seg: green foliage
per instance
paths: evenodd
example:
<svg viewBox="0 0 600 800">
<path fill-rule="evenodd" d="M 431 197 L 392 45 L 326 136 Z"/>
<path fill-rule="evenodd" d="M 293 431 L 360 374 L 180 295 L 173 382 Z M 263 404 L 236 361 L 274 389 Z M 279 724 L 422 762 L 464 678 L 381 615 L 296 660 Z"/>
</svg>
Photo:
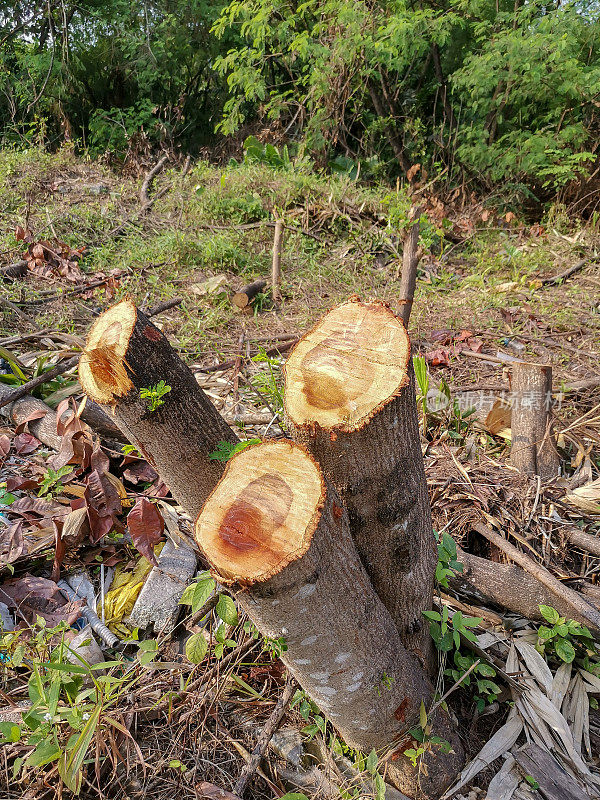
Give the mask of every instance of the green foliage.
<svg viewBox="0 0 600 800">
<path fill-rule="evenodd" d="M 495 701 L 500 693 L 501 689 L 492 679 L 496 677 L 496 670 L 489 664 L 482 662 L 470 653 L 464 653 L 456 649 L 453 653 L 453 666 L 445 669 L 444 674 L 449 677 L 455 682 L 461 680 L 467 671 L 472 668 L 471 672 L 461 682 L 461 686 L 474 688 L 474 700 L 479 711 L 483 711 L 486 705 Z"/>
<path fill-rule="evenodd" d="M 63 489 L 62 478 L 73 473 L 73 465 L 66 465 L 56 470 L 49 468 L 44 474 L 38 492 L 38 496 L 43 497 L 51 496 L 54 494 L 60 494 Z"/>
<path fill-rule="evenodd" d="M 47 627 L 43 619 L 39 617 L 26 639 L 21 642 L 24 630 L 7 633 L 0 637 L 0 651 L 10 660 L 10 664 L 28 672 L 28 693 L 31 706 L 23 715 L 21 724 L 0 723 L 1 742 L 20 743 L 31 749 L 26 757 L 14 759 L 12 770 L 14 780 L 24 768 L 40 769 L 48 765 L 56 765 L 61 778 L 71 792 L 79 794 L 83 779 L 83 767 L 97 737 L 112 726 L 120 730 L 120 724 L 109 714 L 135 686 L 141 676 L 136 664 L 149 664 L 157 652 L 156 641 L 140 642 L 140 650 L 146 657 L 135 662 L 120 660 L 90 665 L 65 642 L 64 635 L 69 628 L 63 621 L 53 628 Z"/>
<path fill-rule="evenodd" d="M 218 54 L 215 67 L 227 79 L 229 88 L 221 130 L 230 134 L 260 109 L 264 118 L 292 126 L 312 152 L 336 166 L 336 149 L 359 153 L 359 164 L 375 156 L 393 167 L 399 148 L 409 163 L 427 163 L 434 173 L 446 166 L 452 175 L 466 172 L 486 187 L 504 184 L 504 192 L 523 195 L 554 191 L 587 171 L 598 120 L 595 98 L 600 86 L 599 12 L 595 5 L 582 9 L 575 2 L 549 7 L 535 2 L 516 6 L 508 1 L 450 0 L 441 13 L 433 2 L 415 6 L 406 2 L 358 3 L 342 0 L 296 4 L 284 2 L 274 7 L 268 0 L 231 0 L 213 27 L 217 36 L 238 33 L 236 45 Z M 346 161 L 338 165 L 350 176 L 357 166 Z"/>
<path fill-rule="evenodd" d="M 452 577 L 458 572 L 463 572 L 463 564 L 457 560 L 457 547 L 453 538 L 446 532 L 441 533 L 436 532 L 435 535 L 437 540 L 438 560 L 435 577 L 437 584 L 445 589 L 449 588 L 448 579 Z"/>
<path fill-rule="evenodd" d="M 257 355 L 252 358 L 252 361 L 256 363 L 263 363 L 267 365 L 267 371 L 261 371 L 255 374 L 251 379 L 253 386 L 258 390 L 264 401 L 271 409 L 275 413 L 280 414 L 283 410 L 283 379 L 281 365 L 281 361 L 277 358 L 272 357 L 267 354 L 264 348 L 260 347 Z"/>
<path fill-rule="evenodd" d="M 217 617 L 221 622 L 214 630 L 214 637 L 215 641 L 214 654 L 216 658 L 222 658 L 225 648 L 231 648 L 236 646 L 236 641 L 226 636 L 227 628 L 238 626 L 238 613 L 234 601 L 228 594 L 218 594 L 215 610 Z M 216 581 L 206 572 L 200 575 L 196 580 L 187 586 L 179 602 L 184 605 L 190 605 L 192 614 L 197 614 L 215 593 L 216 589 Z M 209 651 L 209 643 L 202 631 L 190 635 L 186 641 L 185 649 L 188 660 L 193 663 L 201 663 Z"/>
<path fill-rule="evenodd" d="M 449 742 L 433 734 L 429 723 L 426 709 L 423 701 L 421 700 L 419 725 L 409 730 L 409 733 L 415 741 L 417 746 L 403 751 L 404 755 L 408 757 L 414 767 L 417 768 L 420 758 L 427 752 L 435 752 L 435 750 L 445 753 L 453 752 Z"/>
<path fill-rule="evenodd" d="M 538 630 L 538 642 L 536 647 L 541 654 L 548 658 L 553 656 L 562 662 L 571 663 L 577 658 L 580 664 L 588 671 L 600 674 L 600 659 L 591 633 L 587 627 L 574 620 L 568 620 L 560 615 L 554 608 L 544 605 L 539 605 L 540 612 L 549 625 L 541 625 Z"/>
<path fill-rule="evenodd" d="M 257 438 L 242 441 L 234 444 L 234 443 L 223 441 L 218 442 L 216 450 L 212 452 L 209 456 L 210 459 L 222 462 L 226 462 L 235 455 L 250 446 L 260 443 L 261 440 Z"/>
<path fill-rule="evenodd" d="M 289 154 L 287 144 L 282 148 L 281 152 L 273 145 L 269 143 L 261 144 L 255 136 L 250 136 L 244 142 L 244 164 L 260 163 L 265 164 L 275 169 L 288 170 L 292 168 L 292 164 Z"/>
<path fill-rule="evenodd" d="M 147 400 L 147 408 L 150 414 L 164 404 L 164 396 L 170 392 L 171 392 L 171 387 L 161 380 L 154 386 L 140 388 L 140 398 L 146 400 Z"/>
</svg>

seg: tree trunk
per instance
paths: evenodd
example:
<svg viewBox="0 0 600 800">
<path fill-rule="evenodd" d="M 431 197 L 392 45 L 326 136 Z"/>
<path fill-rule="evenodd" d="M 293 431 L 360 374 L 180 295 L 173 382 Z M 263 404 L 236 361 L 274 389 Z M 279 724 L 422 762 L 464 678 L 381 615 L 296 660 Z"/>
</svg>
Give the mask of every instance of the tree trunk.
<svg viewBox="0 0 600 800">
<path fill-rule="evenodd" d="M 80 361 L 79 374 L 82 387 L 89 397 L 110 412 L 125 435 L 155 468 L 180 504 L 195 518 L 199 512 L 205 499 L 218 481 L 223 471 L 222 462 L 210 458 L 220 441 L 237 442 L 237 438 L 198 385 L 191 371 L 181 360 L 158 328 L 129 301 L 125 300 L 112 307 L 95 321 Z M 142 388 L 151 390 L 162 380 L 169 389 L 162 397 L 155 397 L 156 408 L 151 411 L 152 399 L 144 399 L 139 395 Z"/>
<path fill-rule="evenodd" d="M 363 303 L 353 298 L 330 312 L 296 346 L 285 365 L 285 411 L 295 439 L 305 444 L 341 495 L 349 515 L 351 532 L 361 559 L 379 597 L 394 619 L 404 645 L 428 663 L 432 643 L 421 611 L 431 609 L 437 556 L 421 449 L 409 339 L 404 326 L 383 303 Z"/>
<path fill-rule="evenodd" d="M 229 462 L 225 474 L 207 501 L 196 523 L 196 539 L 222 582 L 232 586 L 241 605 L 264 635 L 274 640 L 284 638 L 287 649 L 281 657 L 302 687 L 309 693 L 348 744 L 366 753 L 394 746 L 399 752 L 398 760 L 393 763 L 392 776 L 399 789 L 413 797 L 418 794 L 419 775 L 402 752 L 412 745 L 406 729 L 418 723 L 421 700 L 427 706 L 433 698 L 433 689 L 418 658 L 403 647 L 394 622 L 378 598 L 361 563 L 349 531 L 347 515 L 338 496 L 307 451 L 290 441 L 278 440 L 247 448 Z M 430 766 L 429 777 L 419 776 L 426 795 L 436 799 L 461 767 L 462 750 L 444 711 L 431 717 L 433 733 L 451 741 L 456 753 L 445 755 L 437 750 L 426 759 Z"/>
<path fill-rule="evenodd" d="M 550 480 L 558 475 L 559 461 L 552 431 L 550 409 L 552 398 L 552 366 L 527 362 L 516 362 L 513 366 L 512 374 L 511 449 L 511 463 L 521 471 L 529 475 L 539 475 L 543 481 Z"/>
</svg>

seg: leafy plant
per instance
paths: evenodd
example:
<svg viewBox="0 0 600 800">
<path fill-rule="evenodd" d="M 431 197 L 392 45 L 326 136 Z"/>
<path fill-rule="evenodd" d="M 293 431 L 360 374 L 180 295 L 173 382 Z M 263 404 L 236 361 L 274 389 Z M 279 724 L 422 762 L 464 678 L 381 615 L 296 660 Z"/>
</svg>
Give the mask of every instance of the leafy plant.
<svg viewBox="0 0 600 800">
<path fill-rule="evenodd" d="M 62 478 L 73 473 L 73 465 L 66 465 L 55 471 L 50 467 L 44 474 L 38 492 L 38 497 L 46 497 L 58 494 L 63 490 Z"/>
<path fill-rule="evenodd" d="M 588 628 L 576 621 L 561 617 L 556 609 L 545 605 L 539 605 L 540 612 L 549 625 L 541 625 L 538 630 L 538 638 L 537 649 L 544 656 L 556 656 L 561 662 L 572 663 L 577 656 L 589 671 L 597 671 L 600 665 L 600 661 L 592 635 Z"/>
<path fill-rule="evenodd" d="M 250 446 L 260 443 L 261 439 L 256 438 L 234 443 L 223 441 L 218 442 L 216 450 L 212 452 L 209 456 L 210 459 L 222 462 L 226 462 L 235 455 Z"/>
<path fill-rule="evenodd" d="M 214 647 L 214 654 L 216 658 L 222 658 L 226 647 L 236 647 L 236 641 L 226 636 L 227 627 L 235 627 L 238 623 L 238 613 L 234 602 L 229 595 L 222 593 L 217 596 L 217 601 L 214 607 L 216 615 L 221 621 L 214 631 L 214 638 L 216 643 Z M 187 586 L 179 602 L 183 605 L 190 605 L 193 614 L 197 614 L 205 605 L 214 594 L 216 590 L 216 581 L 206 572 L 200 575 L 197 580 Z M 208 653 L 209 643 L 203 632 L 200 631 L 191 635 L 186 641 L 185 649 L 187 658 L 193 663 L 200 663 Z"/>
<path fill-rule="evenodd" d="M 131 692 L 141 675 L 135 664 L 148 663 L 156 656 L 156 642 L 140 642 L 140 648 L 148 655 L 142 660 L 128 663 L 122 659 L 91 665 L 65 642 L 64 635 L 69 628 L 63 621 L 54 627 L 47 627 L 43 619 L 39 617 L 26 640 L 21 641 L 23 630 L 4 634 L 0 639 L 0 650 L 10 657 L 12 665 L 29 671 L 28 690 L 31 707 L 23 715 L 21 724 L 0 723 L 0 733 L 4 742 L 21 743 L 32 749 L 27 756 L 16 758 L 13 763 L 12 774 L 14 781 L 24 768 L 38 769 L 54 763 L 64 784 L 76 795 L 80 791 L 86 759 L 96 737 L 100 735 L 104 738 L 121 729 L 121 725 L 109 712 L 119 704 L 125 694 Z"/>
<path fill-rule="evenodd" d="M 452 577 L 458 572 L 463 572 L 463 564 L 457 560 L 457 546 L 451 535 L 445 532 L 441 534 L 436 532 L 435 535 L 437 540 L 438 560 L 436 568 L 435 579 L 439 586 L 447 589 L 449 586 L 448 579 Z"/>
<path fill-rule="evenodd" d="M 262 163 L 276 169 L 288 170 L 292 168 L 292 162 L 289 155 L 288 146 L 284 145 L 281 152 L 273 145 L 269 143 L 263 145 L 255 136 L 251 135 L 244 142 L 244 163 Z"/>
<path fill-rule="evenodd" d="M 420 714 L 419 725 L 410 729 L 409 733 L 416 742 L 417 746 L 403 751 L 412 763 L 413 767 L 417 768 L 421 757 L 427 752 L 431 752 L 436 748 L 440 751 L 446 753 L 452 752 L 451 744 L 447 741 L 433 734 L 428 719 L 426 708 L 422 700 L 420 708 Z"/>
<path fill-rule="evenodd" d="M 461 685 L 466 688 L 471 686 L 475 689 L 474 698 L 478 711 L 483 711 L 486 705 L 495 701 L 500 693 L 501 689 L 492 679 L 497 676 L 496 670 L 490 665 L 480 660 L 470 653 L 463 653 L 458 650 L 454 650 L 453 655 L 454 666 L 445 669 L 444 674 L 449 677 L 455 682 L 461 681 Z M 467 676 L 463 677 L 468 670 L 472 670 Z"/>
<path fill-rule="evenodd" d="M 265 349 L 261 347 L 258 354 L 251 359 L 255 363 L 263 363 L 267 365 L 267 371 L 261 371 L 254 375 L 251 380 L 253 385 L 258 391 L 267 405 L 271 408 L 274 413 L 281 413 L 283 409 L 283 400 L 281 363 L 278 359 L 270 356 L 266 353 Z"/>
<path fill-rule="evenodd" d="M 149 412 L 152 413 L 165 403 L 164 399 L 165 395 L 172 391 L 172 387 L 168 385 L 162 380 L 153 386 L 147 388 L 143 386 L 140 390 L 140 398 L 147 401 L 146 405 Z"/>
</svg>

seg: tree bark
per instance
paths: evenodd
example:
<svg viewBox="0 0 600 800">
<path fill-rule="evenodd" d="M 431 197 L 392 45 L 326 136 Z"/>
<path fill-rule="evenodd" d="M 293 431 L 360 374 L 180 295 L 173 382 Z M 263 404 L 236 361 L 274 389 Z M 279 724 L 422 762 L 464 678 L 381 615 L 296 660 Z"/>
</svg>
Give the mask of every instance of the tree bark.
<svg viewBox="0 0 600 800">
<path fill-rule="evenodd" d="M 513 366 L 512 374 L 511 449 L 511 462 L 522 472 L 529 475 L 539 475 L 544 482 L 558 476 L 559 460 L 552 431 L 550 410 L 552 399 L 552 366 L 528 362 L 516 362 Z"/>
<path fill-rule="evenodd" d="M 400 315 L 407 330 L 413 304 L 416 285 L 417 271 L 420 258 L 419 245 L 420 224 L 419 220 L 421 209 L 413 207 L 410 211 L 409 217 L 411 221 L 405 237 L 403 246 L 401 279 L 399 295 L 399 303 L 401 307 Z"/>
<path fill-rule="evenodd" d="M 396 132 L 393 124 L 389 119 L 389 115 L 385 113 L 382 99 L 377 90 L 371 83 L 369 89 L 370 96 L 376 113 L 384 125 L 384 129 L 389 143 L 402 170 L 406 174 L 410 168 L 411 164 L 405 152 L 401 141 Z"/>
<path fill-rule="evenodd" d="M 198 515 L 204 501 L 222 474 L 223 463 L 209 458 L 221 441 L 236 443 L 238 439 L 200 388 L 190 370 L 181 360 L 159 329 L 127 299 L 115 305 L 97 319 L 91 329 L 86 347 L 81 357 L 79 371 L 81 385 L 88 396 L 112 414 L 120 429 L 154 467 L 182 506 L 194 517 Z M 169 388 L 154 411 L 150 409 L 149 401 L 140 397 L 140 390 L 155 387 L 162 380 Z"/>
<path fill-rule="evenodd" d="M 340 494 L 349 514 L 351 532 L 361 559 L 375 589 L 397 625 L 403 644 L 429 663 L 432 642 L 421 612 L 431 608 L 437 557 L 421 448 L 409 338 L 403 325 L 383 303 L 365 304 L 354 298 L 330 312 L 296 346 L 285 365 L 285 412 L 293 437 L 307 447 Z"/>
<path fill-rule="evenodd" d="M 229 461 L 225 474 L 207 501 L 196 523 L 197 542 L 214 568 L 220 582 L 231 585 L 238 601 L 264 635 L 276 641 L 284 636 L 287 649 L 281 658 L 303 688 L 309 693 L 348 744 L 366 753 L 391 747 L 399 751 L 390 776 L 399 789 L 414 798 L 422 788 L 426 796 L 438 798 L 460 768 L 463 751 L 445 713 L 439 709 L 430 722 L 434 733 L 451 742 L 456 752 L 446 755 L 437 750 L 428 757 L 429 776 L 419 775 L 402 752 L 411 746 L 406 729 L 418 723 L 421 703 L 430 704 L 434 691 L 418 658 L 403 647 L 394 622 L 378 598 L 361 563 L 350 534 L 347 515 L 336 492 L 307 451 L 290 441 L 280 440 L 249 447 Z"/>
</svg>

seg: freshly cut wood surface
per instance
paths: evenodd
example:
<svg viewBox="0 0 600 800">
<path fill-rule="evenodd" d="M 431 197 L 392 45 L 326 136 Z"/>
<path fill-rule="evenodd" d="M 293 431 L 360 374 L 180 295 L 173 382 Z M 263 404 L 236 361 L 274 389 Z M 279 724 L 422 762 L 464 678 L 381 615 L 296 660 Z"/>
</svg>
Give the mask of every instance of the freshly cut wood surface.
<svg viewBox="0 0 600 800">
<path fill-rule="evenodd" d="M 296 346 L 285 367 L 287 391 L 285 401 L 286 413 L 295 426 L 318 424 L 323 429 L 355 430 L 360 428 L 408 382 L 407 366 L 410 355 L 410 343 L 404 326 L 383 303 L 363 303 L 354 297 L 328 313 Z"/>
<path fill-rule="evenodd" d="M 117 304 L 98 317 L 91 329 L 85 350 L 81 358 L 79 372 L 82 387 L 88 396 L 100 403 L 128 439 L 155 468 L 180 504 L 195 518 L 224 471 L 223 463 L 211 457 L 222 441 L 237 443 L 238 438 L 200 388 L 194 376 L 162 333 L 149 318 L 126 299 Z M 152 408 L 144 394 L 162 381 L 167 389 L 157 406 Z"/>
<path fill-rule="evenodd" d="M 319 518 L 325 490 L 323 480 L 316 464 L 304 449 L 288 441 L 274 441 L 260 444 L 260 455 L 255 447 L 247 448 L 231 460 L 223 478 L 208 499 L 196 523 L 196 536 L 200 547 L 222 577 L 229 581 L 237 581 L 245 585 L 268 579 L 306 551 Z"/>
<path fill-rule="evenodd" d="M 413 368 L 410 358 L 410 342 L 402 322 L 382 302 L 365 303 L 353 298 L 328 313 L 296 346 L 285 367 L 285 404 L 288 427 L 294 440 L 305 445 L 337 490 L 348 512 L 352 537 L 374 588 L 395 621 L 405 647 L 416 653 L 433 671 L 437 669 L 428 628 L 422 612 L 431 608 L 437 556 L 422 456 Z"/>
<path fill-rule="evenodd" d="M 388 764 L 388 779 L 410 798 L 437 800 L 459 771 L 464 757 L 462 746 L 445 711 L 439 707 L 428 719 L 435 734 L 452 743 L 451 753 L 434 752 L 423 759 L 429 773 L 420 775 L 403 752 L 410 741 L 406 730 L 418 723 L 422 700 L 429 708 L 435 692 L 419 657 L 403 646 L 397 626 L 377 595 L 360 560 L 350 532 L 348 516 L 339 495 L 302 446 L 281 439 L 252 446 L 234 457 L 196 520 L 196 539 L 217 573 L 230 584 L 238 602 L 264 636 L 274 639 L 285 638 L 287 648 L 280 658 L 350 746 L 368 754 L 373 749 L 381 753 L 392 747 L 399 750 L 393 764 Z"/>
<path fill-rule="evenodd" d="M 125 368 L 124 360 L 135 325 L 137 317 L 137 310 L 134 304 L 126 299 L 112 307 L 99 317 L 91 328 L 86 347 L 81 356 L 79 366 L 80 380 L 90 398 L 99 404 L 112 404 L 116 398 L 124 396 L 133 386 Z"/>
</svg>

